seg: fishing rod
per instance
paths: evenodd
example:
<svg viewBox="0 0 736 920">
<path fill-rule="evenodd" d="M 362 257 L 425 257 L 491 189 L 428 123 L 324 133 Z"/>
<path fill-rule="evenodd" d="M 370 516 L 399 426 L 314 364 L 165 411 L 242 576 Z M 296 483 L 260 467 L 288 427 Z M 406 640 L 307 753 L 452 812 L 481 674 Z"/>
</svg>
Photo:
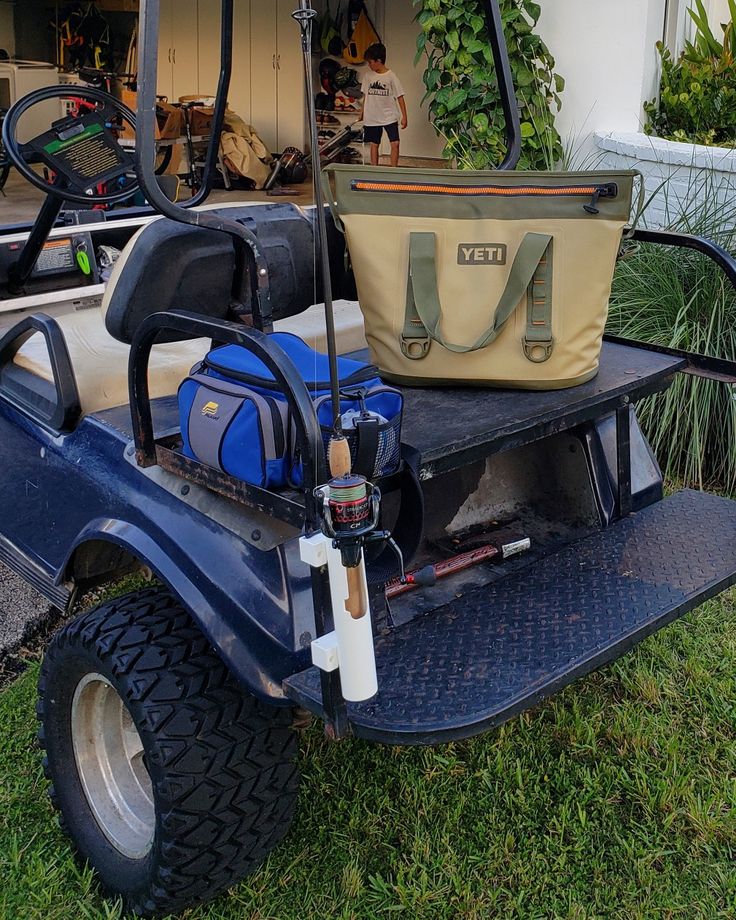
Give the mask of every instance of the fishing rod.
<svg viewBox="0 0 736 920">
<path fill-rule="evenodd" d="M 317 243 L 320 255 L 324 297 L 331 394 L 336 439 L 331 444 L 331 451 L 347 449 L 347 442 L 343 443 L 340 404 L 339 382 L 333 296 L 323 191 L 321 181 L 321 161 L 312 68 L 312 42 L 314 22 L 318 15 L 308 0 L 300 0 L 298 9 L 292 15 L 301 30 L 301 35 L 311 139 L 313 184 L 316 212 Z"/>
</svg>

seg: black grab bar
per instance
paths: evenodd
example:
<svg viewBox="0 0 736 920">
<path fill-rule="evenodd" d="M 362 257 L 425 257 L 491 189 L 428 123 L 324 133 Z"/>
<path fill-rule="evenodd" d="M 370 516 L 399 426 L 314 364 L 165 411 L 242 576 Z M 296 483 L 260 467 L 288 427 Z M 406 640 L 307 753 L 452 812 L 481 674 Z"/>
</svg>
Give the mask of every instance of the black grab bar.
<svg viewBox="0 0 736 920">
<path fill-rule="evenodd" d="M 606 333 L 605 339 L 611 342 L 644 349 L 686 360 L 687 365 L 683 373 L 730 384 L 736 384 L 736 361 L 708 356 L 679 349 L 648 343 Z M 639 242 L 691 249 L 704 255 L 720 267 L 730 282 L 736 291 L 736 259 L 725 249 L 711 240 L 694 235 L 662 230 L 650 230 L 642 228 L 634 231 L 630 238 Z"/>
</svg>

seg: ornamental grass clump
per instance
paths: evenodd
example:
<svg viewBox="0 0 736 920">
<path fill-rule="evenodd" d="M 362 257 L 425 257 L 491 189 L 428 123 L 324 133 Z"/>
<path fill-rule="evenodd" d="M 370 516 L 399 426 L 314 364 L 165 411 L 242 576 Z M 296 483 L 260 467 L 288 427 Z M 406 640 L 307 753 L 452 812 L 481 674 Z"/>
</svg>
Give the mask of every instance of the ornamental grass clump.
<svg viewBox="0 0 736 920">
<path fill-rule="evenodd" d="M 693 42 L 687 42 L 683 54 L 676 61 L 661 41 L 656 45 L 661 58 L 662 72 L 659 98 L 645 104 L 644 108 L 649 120 L 645 126 L 646 133 L 674 141 L 733 147 L 736 142 L 736 0 L 728 0 L 731 21 L 721 26 L 724 34 L 722 42 L 714 35 L 702 0 L 696 0 L 696 9 L 687 9 L 697 29 Z"/>
<path fill-rule="evenodd" d="M 616 268 L 608 331 L 625 337 L 722 358 L 736 360 L 736 294 L 725 275 L 712 261 L 694 251 L 644 244 L 632 246 Z M 643 402 L 638 408 L 638 416 L 666 475 L 698 488 L 717 488 L 731 495 L 736 494 L 736 389 L 728 384 L 680 374 L 669 390 Z M 717 190 L 710 172 L 693 173 L 688 194 L 681 202 L 670 197 L 666 229 L 703 236 L 713 240 L 729 251 L 736 254 L 736 230 L 733 211 L 736 187 Z"/>
</svg>

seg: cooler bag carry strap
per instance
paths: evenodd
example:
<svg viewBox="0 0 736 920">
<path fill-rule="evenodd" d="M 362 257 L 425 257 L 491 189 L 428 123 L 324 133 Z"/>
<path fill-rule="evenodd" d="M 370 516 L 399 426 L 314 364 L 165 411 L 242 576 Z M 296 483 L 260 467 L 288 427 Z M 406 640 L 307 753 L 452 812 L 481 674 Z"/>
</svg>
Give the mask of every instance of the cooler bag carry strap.
<svg viewBox="0 0 736 920">
<path fill-rule="evenodd" d="M 492 323 L 474 344 L 465 346 L 451 343 L 445 340 L 441 332 L 442 308 L 439 295 L 436 264 L 436 237 L 434 233 L 416 232 L 410 234 L 410 256 L 405 323 L 401 338 L 401 351 L 407 357 L 416 361 L 425 357 L 433 340 L 448 350 L 457 353 L 469 353 L 485 348 L 497 338 L 527 291 L 539 277 L 549 291 L 542 297 L 533 297 L 528 314 L 528 329 L 533 331 L 532 339 L 544 329 L 548 333 L 549 351 L 551 355 L 551 261 L 552 235 L 536 233 L 526 234 L 512 265 L 508 281 L 494 314 Z M 544 278 L 537 273 L 544 268 Z"/>
</svg>

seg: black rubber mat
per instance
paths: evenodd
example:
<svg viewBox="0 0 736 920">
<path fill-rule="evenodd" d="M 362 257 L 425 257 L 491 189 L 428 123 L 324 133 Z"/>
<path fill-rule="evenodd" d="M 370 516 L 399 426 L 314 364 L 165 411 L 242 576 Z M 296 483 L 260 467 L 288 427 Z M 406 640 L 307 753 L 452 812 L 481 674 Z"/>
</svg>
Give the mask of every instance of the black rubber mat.
<svg viewBox="0 0 736 920">
<path fill-rule="evenodd" d="M 624 404 L 623 399 L 633 402 L 667 387 L 677 372 L 685 367 L 685 360 L 619 344 L 603 343 L 598 377 L 581 386 L 544 392 L 479 388 L 402 388 L 405 400 L 402 441 L 420 452 L 423 478 L 428 478 L 466 465 L 499 450 L 520 446 L 602 416 Z M 160 432 L 178 427 L 178 410 L 175 396 L 152 401 L 155 429 Z M 131 420 L 128 405 L 96 413 L 99 420 L 132 438 Z M 369 361 L 368 351 L 355 353 L 356 357 Z"/>
<path fill-rule="evenodd" d="M 736 582 L 736 503 L 705 493 L 684 490 L 501 581 L 475 591 L 376 640 L 379 693 L 369 702 L 347 706 L 354 735 L 397 744 L 428 744 L 470 736 L 505 721 L 579 677 L 616 658 L 639 641 Z M 320 710 L 319 672 L 314 667 L 287 681 L 288 694 L 313 710 Z"/>
<path fill-rule="evenodd" d="M 402 388 L 405 401 L 402 440 L 420 453 L 423 479 L 455 469 L 495 452 L 520 446 L 600 417 L 624 404 L 623 399 L 633 402 L 668 386 L 675 374 L 685 366 L 684 360 L 627 346 L 604 343 L 601 354 L 599 375 L 585 384 L 560 390 L 533 391 L 480 388 Z"/>
</svg>

